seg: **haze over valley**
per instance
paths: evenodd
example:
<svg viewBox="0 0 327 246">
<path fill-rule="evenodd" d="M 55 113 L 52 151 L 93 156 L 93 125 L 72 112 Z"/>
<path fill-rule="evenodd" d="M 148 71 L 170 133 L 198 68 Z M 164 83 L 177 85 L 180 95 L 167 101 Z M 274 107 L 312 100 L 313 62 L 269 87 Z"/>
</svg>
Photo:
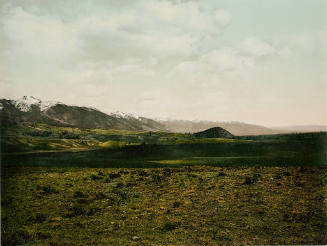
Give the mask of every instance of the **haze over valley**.
<svg viewBox="0 0 327 246">
<path fill-rule="evenodd" d="M 74 106 L 55 101 L 43 101 L 32 96 L 25 96 L 20 99 L 14 100 L 0 99 L 0 113 L 2 124 L 17 124 L 26 122 L 43 123 L 60 126 L 70 126 L 82 128 L 95 128 L 108 129 L 131 130 L 160 131 L 165 131 L 185 133 L 192 133 L 202 131 L 214 127 L 221 127 L 238 136 L 253 135 L 263 135 L 302 132 L 312 132 L 327 131 L 327 126 L 292 126 L 276 128 L 270 128 L 262 126 L 240 122 L 208 121 L 167 120 L 155 120 L 118 111 L 107 114 L 102 112 L 95 108 Z"/>
</svg>

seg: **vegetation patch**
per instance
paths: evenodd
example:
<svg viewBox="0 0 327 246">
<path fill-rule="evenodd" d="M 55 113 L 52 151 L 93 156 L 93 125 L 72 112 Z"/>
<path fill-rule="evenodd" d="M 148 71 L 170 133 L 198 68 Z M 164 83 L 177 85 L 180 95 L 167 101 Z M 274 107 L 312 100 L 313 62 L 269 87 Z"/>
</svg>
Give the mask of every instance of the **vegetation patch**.
<svg viewBox="0 0 327 246">
<path fill-rule="evenodd" d="M 195 166 L 191 165 L 179 168 L 128 169 L 100 168 L 13 167 L 3 166 L 2 175 L 2 241 L 4 245 L 159 245 L 232 245 L 319 244 L 326 244 L 326 207 L 327 173 L 326 167 L 259 167 L 225 167 Z M 117 174 L 121 175 L 105 183 L 104 178 Z M 100 181 L 90 179 L 91 174 L 103 177 Z"/>
</svg>

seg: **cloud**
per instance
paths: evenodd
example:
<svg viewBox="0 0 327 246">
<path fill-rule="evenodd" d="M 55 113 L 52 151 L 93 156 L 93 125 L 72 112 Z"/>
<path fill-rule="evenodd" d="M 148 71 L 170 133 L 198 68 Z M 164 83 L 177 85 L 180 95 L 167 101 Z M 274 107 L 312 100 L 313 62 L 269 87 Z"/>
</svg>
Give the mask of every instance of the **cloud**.
<svg viewBox="0 0 327 246">
<path fill-rule="evenodd" d="M 58 15 L 54 15 L 46 8 L 23 8 L 19 6 L 7 7 L 1 11 L 6 15 L 0 20 L 3 31 L 4 40 L 8 47 L 12 49 L 19 47 L 20 50 L 35 56 L 40 54 L 44 57 L 56 55 L 67 56 L 74 52 L 83 52 L 87 59 L 120 59 L 132 56 L 149 56 L 164 57 L 190 55 L 195 52 L 204 36 L 219 33 L 225 25 L 229 23 L 231 16 L 228 12 L 221 10 L 210 12 L 205 12 L 201 10 L 196 2 L 183 2 L 176 4 L 166 1 L 146 0 L 148 1 L 138 1 L 135 8 L 121 8 L 111 13 L 91 12 L 84 16 L 65 21 Z"/>
<path fill-rule="evenodd" d="M 268 43 L 263 41 L 256 37 L 251 37 L 242 42 L 242 47 L 243 51 L 247 54 L 252 55 L 256 57 L 261 57 L 271 55 L 275 53 L 275 48 L 271 45 Z"/>
<path fill-rule="evenodd" d="M 219 81 L 227 75 L 236 75 L 238 76 L 247 74 L 254 69 L 263 65 L 268 61 L 275 58 L 279 54 L 273 46 L 273 45 L 256 37 L 252 37 L 239 42 L 238 42 L 231 46 L 226 46 L 210 50 L 191 60 L 182 61 L 182 62 L 176 65 L 169 75 L 170 79 L 176 77 L 181 78 L 181 77 L 195 81 L 205 80 L 206 81 L 214 80 Z M 286 53 L 286 50 L 281 50 L 280 53 Z M 266 58 L 266 61 L 261 59 Z"/>
<path fill-rule="evenodd" d="M 121 60 L 133 56 L 143 57 L 154 56 L 160 59 L 172 59 L 178 57 L 185 57 L 193 55 L 203 45 L 202 42 L 205 37 L 219 33 L 226 24 L 230 21 L 231 17 L 228 12 L 221 10 L 212 13 L 202 11 L 196 2 L 186 2 L 175 4 L 168 1 L 153 1 L 139 1 L 139 3 L 135 8 L 122 11 L 113 15 L 97 16 L 91 16 L 81 21 L 81 29 L 79 34 L 83 43 L 83 47 L 90 59 L 106 59 L 109 57 Z"/>
<path fill-rule="evenodd" d="M 39 58 L 52 60 L 57 59 L 66 59 L 73 55 L 73 52 L 77 50 L 78 43 L 76 37 L 76 32 L 66 25 L 59 19 L 49 16 L 36 16 L 24 11 L 21 7 L 16 7 L 8 10 L 6 14 L 1 20 L 1 28 L 3 32 L 2 38 L 7 49 L 11 52 L 16 52 L 16 55 L 23 55 L 33 59 L 37 59 Z"/>
<path fill-rule="evenodd" d="M 0 55 L 5 69 L 3 79 L 9 83 L 27 83 L 31 85 L 39 83 L 82 81 L 92 83 L 108 81 L 133 80 L 141 80 L 146 79 L 156 74 L 156 66 L 160 70 L 160 65 L 170 66 L 181 60 L 186 60 L 190 57 L 200 53 L 203 46 L 206 46 L 205 42 L 212 42 L 231 20 L 231 14 L 224 10 L 218 9 L 211 11 L 202 10 L 198 2 L 190 1 L 181 1 L 177 2 L 148 0 L 138 1 L 131 1 L 129 6 L 123 3 L 119 4 L 109 1 L 99 1 L 97 9 L 88 1 L 77 2 L 53 1 L 34 1 L 30 4 L 20 1 L 14 1 L 0 6 L 1 13 L 0 26 L 2 33 L 0 40 L 6 49 Z"/>
<path fill-rule="evenodd" d="M 224 10 L 216 10 L 214 14 L 215 17 L 218 22 L 221 26 L 225 26 L 230 23 L 232 17 L 231 16 L 231 15 L 228 11 Z"/>
<path fill-rule="evenodd" d="M 236 71 L 240 69 L 242 69 L 243 66 L 247 66 L 252 65 L 253 61 L 253 57 L 246 56 L 242 56 L 238 50 L 234 48 L 227 47 L 225 48 L 217 49 L 212 51 L 205 55 L 201 58 L 202 61 L 210 66 L 212 66 L 212 69 L 219 72 L 228 71 Z"/>
</svg>

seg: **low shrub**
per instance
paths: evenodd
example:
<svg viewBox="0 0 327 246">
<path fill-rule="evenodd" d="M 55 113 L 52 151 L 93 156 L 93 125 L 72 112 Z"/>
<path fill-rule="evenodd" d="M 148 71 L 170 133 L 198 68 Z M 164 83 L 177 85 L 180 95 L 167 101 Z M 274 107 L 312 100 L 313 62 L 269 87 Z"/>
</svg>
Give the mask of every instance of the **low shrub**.
<svg viewBox="0 0 327 246">
<path fill-rule="evenodd" d="M 106 195 L 102 192 L 97 192 L 95 196 L 96 201 L 97 200 L 101 200 L 106 198 Z"/>
<path fill-rule="evenodd" d="M 225 175 L 227 174 L 222 171 L 220 171 L 217 176 L 220 177 L 227 176 Z"/>
<path fill-rule="evenodd" d="M 47 218 L 48 217 L 44 214 L 42 213 L 39 213 L 35 214 L 32 218 L 33 222 L 38 223 L 43 223 Z"/>
<path fill-rule="evenodd" d="M 153 175 L 152 178 L 152 182 L 156 183 L 157 184 L 161 183 L 164 179 L 164 177 L 160 175 Z"/>
<path fill-rule="evenodd" d="M 53 194 L 60 193 L 57 190 L 49 185 L 44 186 L 40 185 L 37 185 L 36 189 L 41 192 L 39 193 L 43 195 Z"/>
<path fill-rule="evenodd" d="M 21 229 L 17 229 L 19 230 L 13 232 L 7 236 L 3 237 L 2 237 L 1 241 L 1 245 L 19 245 L 24 244 L 32 240 L 32 236 L 25 230 Z"/>
<path fill-rule="evenodd" d="M 95 214 L 96 212 L 100 211 L 100 208 L 97 207 L 93 205 L 94 206 L 90 206 L 87 210 L 87 214 L 86 212 L 87 216 L 91 216 Z"/>
<path fill-rule="evenodd" d="M 75 191 L 73 197 L 76 198 L 87 198 L 88 196 L 88 195 L 80 191 Z"/>
<path fill-rule="evenodd" d="M 176 201 L 173 203 L 173 208 L 177 208 L 180 207 L 181 203 L 182 202 Z"/>
<path fill-rule="evenodd" d="M 78 216 L 86 214 L 87 211 L 86 210 L 84 207 L 77 203 L 78 204 L 73 204 L 69 210 L 70 210 L 70 213 L 67 214 L 66 217 L 69 218 Z"/>
<path fill-rule="evenodd" d="M 167 222 L 162 226 L 161 230 L 162 228 L 162 231 L 171 231 L 179 228 L 180 224 L 181 223 L 175 222 Z"/>
<path fill-rule="evenodd" d="M 97 175 L 93 174 L 90 176 L 90 179 L 94 181 L 97 180 L 98 180 L 103 178 Z"/>
<path fill-rule="evenodd" d="M 121 177 L 121 174 L 119 173 L 111 173 L 108 175 L 110 179 L 113 179 Z"/>
</svg>

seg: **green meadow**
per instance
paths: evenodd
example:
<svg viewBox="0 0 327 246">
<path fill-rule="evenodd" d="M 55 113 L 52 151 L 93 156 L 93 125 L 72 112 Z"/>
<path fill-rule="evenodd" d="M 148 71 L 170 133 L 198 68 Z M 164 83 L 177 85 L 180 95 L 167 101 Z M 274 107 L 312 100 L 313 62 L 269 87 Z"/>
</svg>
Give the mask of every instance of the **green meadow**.
<svg viewBox="0 0 327 246">
<path fill-rule="evenodd" d="M 220 245 L 327 244 L 327 215 L 327 168 L 327 132 L 314 133 L 236 137 L 227 139 L 219 138 L 195 138 L 192 134 L 94 129 L 83 129 L 36 124 L 1 127 L 1 188 L 1 236 L 3 245 Z"/>
</svg>

